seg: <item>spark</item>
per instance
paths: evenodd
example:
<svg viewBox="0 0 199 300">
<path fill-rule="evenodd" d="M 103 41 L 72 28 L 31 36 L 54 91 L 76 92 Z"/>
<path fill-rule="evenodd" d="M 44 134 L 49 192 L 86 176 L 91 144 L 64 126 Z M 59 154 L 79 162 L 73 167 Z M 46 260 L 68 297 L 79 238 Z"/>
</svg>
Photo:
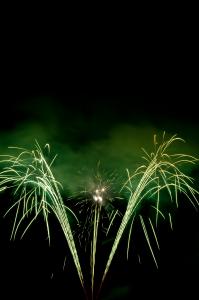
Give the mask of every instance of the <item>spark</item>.
<svg viewBox="0 0 199 300">
<path fill-rule="evenodd" d="M 101 188 L 100 190 L 98 189 L 96 189 L 93 195 L 93 198 L 95 202 L 102 203 L 103 201 L 103 194 L 105 190 L 105 188 Z"/>
<path fill-rule="evenodd" d="M 82 246 L 82 239 L 84 238 L 85 251 L 88 251 L 90 264 L 90 286 L 89 295 L 93 299 L 97 296 L 105 279 L 121 239 L 127 226 L 130 225 L 127 247 L 127 259 L 132 240 L 132 233 L 135 219 L 138 215 L 146 241 L 156 267 L 158 267 L 157 259 L 152 245 L 160 249 L 158 238 L 156 231 L 160 217 L 164 219 L 169 218 L 170 227 L 173 231 L 173 224 L 170 212 L 165 214 L 162 211 L 162 193 L 166 194 L 170 202 L 178 208 L 180 200 L 179 193 L 184 194 L 187 200 L 197 209 L 199 203 L 197 198 L 199 193 L 194 187 L 193 178 L 185 174 L 182 167 L 185 164 L 194 165 L 199 161 L 195 157 L 181 153 L 171 154 L 167 151 L 174 142 L 182 142 L 183 140 L 175 135 L 170 138 L 166 139 L 164 133 L 162 140 L 159 144 L 156 136 L 154 136 L 154 151 L 150 153 L 143 149 L 144 155 L 144 162 L 131 174 L 127 167 L 127 178 L 120 191 L 113 190 L 113 180 L 104 180 L 99 171 L 94 177 L 92 186 L 82 191 L 75 200 L 78 200 L 75 206 L 78 210 L 78 216 L 65 204 L 61 195 L 62 187 L 61 183 L 56 180 L 52 171 L 52 166 L 56 158 L 56 155 L 49 163 L 39 144 L 36 142 L 34 150 L 29 150 L 22 148 L 12 147 L 12 149 L 19 152 L 18 154 L 1 156 L 0 163 L 3 167 L 0 173 L 0 192 L 9 189 L 14 189 L 14 196 L 17 199 L 7 212 L 8 214 L 13 208 L 16 211 L 11 234 L 11 238 L 15 238 L 18 231 L 24 219 L 29 217 L 30 221 L 22 234 L 22 238 L 39 215 L 42 215 L 46 226 L 47 235 L 50 243 L 50 233 L 49 214 L 53 213 L 56 217 L 63 231 L 64 235 L 69 247 L 78 276 L 87 298 L 88 296 L 85 286 L 85 279 L 83 273 L 76 241 L 69 221 L 68 214 L 73 215 L 77 221 L 77 225 L 80 230 L 78 246 Z M 118 215 L 121 219 L 115 234 L 111 250 L 103 272 L 99 290 L 95 291 L 96 271 L 96 254 L 99 242 L 99 234 L 104 233 L 105 239 L 109 233 Z M 140 212 L 140 204 L 148 199 L 152 199 L 153 203 L 151 206 L 155 211 L 154 225 L 150 217 L 144 218 Z M 125 190 L 128 197 L 128 201 L 123 216 L 115 204 L 117 200 L 122 199 L 119 194 Z M 45 148 L 50 155 L 50 145 L 46 144 Z M 154 243 L 151 243 L 150 233 L 152 233 Z M 138 255 L 139 264 L 141 262 L 140 255 Z M 65 268 L 66 259 L 65 257 L 63 268 Z M 71 200 L 75 198 L 70 196 Z M 89 248 L 86 247 L 88 242 Z"/>
<path fill-rule="evenodd" d="M 105 179 L 102 179 L 102 175 L 98 172 L 97 176 L 94 176 L 91 180 L 92 183 L 89 188 L 85 188 L 78 194 L 70 199 L 74 201 L 74 198 L 76 198 L 76 204 L 78 213 L 79 213 L 78 218 L 80 223 L 79 228 L 80 231 L 79 236 L 79 240 L 81 247 L 83 244 L 85 252 L 89 255 L 91 282 L 91 298 L 94 299 L 95 295 L 95 290 L 96 256 L 97 250 L 101 243 L 99 243 L 99 232 L 101 237 L 103 233 L 105 239 L 110 231 L 110 229 L 117 218 L 116 217 L 121 217 L 121 214 L 115 206 L 115 200 L 114 181 L 106 176 Z M 78 197 L 80 201 L 77 201 Z"/>
<path fill-rule="evenodd" d="M 93 195 L 93 199 L 97 202 L 98 201 L 98 197 L 95 195 Z"/>
<path fill-rule="evenodd" d="M 188 200 L 196 209 L 199 203 L 197 197 L 199 193 L 192 185 L 194 179 L 185 174 L 181 169 L 181 165 L 185 164 L 194 165 L 199 160 L 192 156 L 184 154 L 169 154 L 167 151 L 171 145 L 175 142 L 183 140 L 175 135 L 165 141 L 165 135 L 164 133 L 162 142 L 158 145 L 156 135 L 154 138 L 154 151 L 150 155 L 144 148 L 143 150 L 145 154 L 144 158 L 146 163 L 137 168 L 135 172 L 131 175 L 127 171 L 128 178 L 123 187 L 130 191 L 130 195 L 126 210 L 124 214 L 113 243 L 100 285 L 102 286 L 122 236 L 130 220 L 134 217 L 141 202 L 148 197 L 152 197 L 156 196 L 157 201 L 156 208 L 156 225 L 157 223 L 158 217 L 160 210 L 160 194 L 163 190 L 167 191 L 169 198 L 173 203 L 173 197 L 177 206 L 179 199 L 176 197 L 179 192 L 185 195 Z M 140 219 L 146 239 L 155 263 L 157 267 L 157 261 L 153 251 L 143 217 L 140 215 Z M 151 226 L 157 245 L 159 246 L 153 225 Z M 136 188 L 133 188 L 132 182 L 137 180 Z M 169 215 L 171 227 L 172 228 L 171 216 Z"/>
<path fill-rule="evenodd" d="M 3 169 L 0 173 L 0 190 L 14 188 L 14 195 L 18 197 L 18 199 L 10 208 L 7 213 L 11 210 L 16 207 L 16 212 L 12 229 L 11 238 L 15 238 L 18 230 L 23 220 L 29 216 L 33 216 L 29 223 L 26 227 L 22 235 L 23 236 L 35 220 L 42 214 L 46 225 L 48 239 L 50 244 L 50 236 L 49 213 L 52 212 L 58 220 L 62 229 L 70 250 L 82 286 L 84 289 L 84 280 L 82 271 L 77 251 L 68 217 L 68 212 L 73 213 L 69 208 L 65 206 L 62 198 L 60 189 L 62 188 L 61 184 L 56 180 L 51 169 L 52 163 L 54 162 L 55 156 L 50 163 L 48 163 L 38 142 L 36 142 L 34 150 L 30 150 L 14 147 L 11 148 L 20 152 L 18 155 L 6 155 L 2 156 L 0 162 L 3 166 Z M 47 148 L 50 152 L 50 147 L 48 144 L 43 148 Z M 22 217 L 19 217 L 20 210 L 22 210 Z"/>
</svg>

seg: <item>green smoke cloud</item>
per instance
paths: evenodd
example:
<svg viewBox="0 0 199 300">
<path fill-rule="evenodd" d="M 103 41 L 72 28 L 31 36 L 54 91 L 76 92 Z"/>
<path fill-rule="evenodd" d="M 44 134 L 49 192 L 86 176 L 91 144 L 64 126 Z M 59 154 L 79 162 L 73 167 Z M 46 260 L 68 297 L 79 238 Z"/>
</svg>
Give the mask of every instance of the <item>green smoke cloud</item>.
<svg viewBox="0 0 199 300">
<path fill-rule="evenodd" d="M 52 154 L 59 154 L 53 166 L 57 178 L 70 193 L 74 193 L 86 185 L 97 169 L 97 166 L 100 160 L 100 167 L 107 176 L 113 172 L 122 181 L 126 174 L 125 169 L 127 168 L 131 171 L 135 170 L 142 162 L 141 157 L 143 154 L 141 146 L 150 151 L 153 151 L 153 135 L 156 134 L 160 141 L 164 130 L 166 131 L 168 136 L 177 133 L 188 142 L 184 144 L 179 143 L 172 147 L 174 152 L 182 152 L 195 155 L 198 153 L 198 147 L 197 132 L 187 124 L 184 126 L 174 120 L 160 123 L 150 122 L 149 118 L 134 119 L 122 117 L 122 122 L 118 115 L 111 114 L 111 108 L 108 110 L 102 107 L 98 109 L 92 114 L 82 112 L 74 107 L 72 109 L 66 105 L 61 107 L 56 104 L 56 102 L 47 98 L 37 98 L 30 107 L 26 104 L 21 108 L 25 113 L 25 120 L 17 122 L 15 128 L 0 132 L 0 154 L 8 154 L 7 146 L 11 146 L 28 147 L 30 150 L 34 145 L 34 140 L 37 139 L 40 145 L 51 144 Z"/>
</svg>

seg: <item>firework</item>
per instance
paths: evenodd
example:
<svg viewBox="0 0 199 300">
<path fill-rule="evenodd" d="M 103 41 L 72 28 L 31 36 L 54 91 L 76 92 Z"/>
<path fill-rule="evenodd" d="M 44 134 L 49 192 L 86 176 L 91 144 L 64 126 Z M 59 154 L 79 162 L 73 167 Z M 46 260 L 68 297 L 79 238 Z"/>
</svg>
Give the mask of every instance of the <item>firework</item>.
<svg viewBox="0 0 199 300">
<path fill-rule="evenodd" d="M 115 186 L 115 176 L 112 174 L 106 175 L 98 171 L 89 181 L 88 187 L 81 191 L 76 195 L 71 198 L 72 202 L 75 203 L 78 218 L 79 222 L 78 231 L 73 233 L 77 235 L 80 245 L 89 256 L 90 269 L 91 279 L 90 278 L 91 286 L 91 298 L 94 299 L 95 295 L 95 281 L 96 258 L 97 246 L 99 243 L 99 232 L 100 234 L 100 241 L 103 241 L 109 233 L 112 226 L 117 216 L 121 218 L 121 214 L 116 205 L 116 202 L 120 201 L 122 198 L 118 196 L 114 188 Z"/>
<path fill-rule="evenodd" d="M 133 220 L 137 213 L 138 207 L 143 200 L 149 198 L 156 198 L 156 226 L 158 222 L 158 216 L 162 214 L 159 208 L 160 204 L 160 195 L 162 191 L 166 191 L 171 201 L 176 203 L 178 207 L 178 192 L 184 194 L 194 207 L 198 206 L 197 196 L 199 192 L 193 188 L 193 179 L 182 171 L 182 165 L 187 164 L 195 164 L 198 160 L 192 156 L 184 154 L 169 154 L 168 151 L 169 147 L 175 142 L 183 140 L 175 135 L 165 141 L 165 136 L 164 134 L 162 142 L 159 146 L 154 135 L 154 151 L 150 154 L 144 149 L 145 156 L 143 157 L 147 164 L 142 165 L 135 171 L 133 175 L 129 174 L 128 169 L 127 172 L 128 178 L 123 187 L 123 188 L 127 188 L 130 193 L 128 204 L 115 238 L 104 272 L 101 283 L 102 284 L 106 276 L 120 241 L 127 226 L 130 221 Z M 151 244 L 144 220 L 140 215 L 140 219 L 142 227 L 156 266 L 158 266 Z M 150 222 L 158 247 L 159 246 L 152 222 Z M 171 215 L 169 218 L 172 227 Z M 130 230 L 131 232 L 132 226 Z"/>
<path fill-rule="evenodd" d="M 42 151 L 37 141 L 34 150 L 30 151 L 26 149 L 14 148 L 20 154 L 1 156 L 2 171 L 0 173 L 0 192 L 8 189 L 12 189 L 17 200 L 10 208 L 7 213 L 15 207 L 16 211 L 11 234 L 11 238 L 15 238 L 21 224 L 28 215 L 31 219 L 21 236 L 23 236 L 40 214 L 44 217 L 48 238 L 50 243 L 50 236 L 49 213 L 52 212 L 58 220 L 68 244 L 82 287 L 86 291 L 85 278 L 77 245 L 88 254 L 90 267 L 89 291 L 85 292 L 86 297 L 93 299 L 98 296 L 122 237 L 128 225 L 130 225 L 127 247 L 127 257 L 128 257 L 134 221 L 137 216 L 140 222 L 155 265 L 159 267 L 152 245 L 148 227 L 158 249 L 160 248 L 156 232 L 160 217 L 167 218 L 161 208 L 162 196 L 166 194 L 171 203 L 178 207 L 180 199 L 179 193 L 183 194 L 196 209 L 198 205 L 197 197 L 199 193 L 194 187 L 193 178 L 185 174 L 184 165 L 195 165 L 198 160 L 193 156 L 182 154 L 172 154 L 168 152 L 173 142 L 184 141 L 176 136 L 166 139 L 164 134 L 162 141 L 159 145 L 154 135 L 154 151 L 150 154 L 144 149 L 144 164 L 137 168 L 132 175 L 127 168 L 127 180 L 122 184 L 121 189 L 115 190 L 115 176 L 103 176 L 98 170 L 84 189 L 76 195 L 71 197 L 66 206 L 61 195 L 62 186 L 55 178 L 52 171 L 52 165 L 56 157 L 49 162 L 47 158 L 51 147 L 47 144 Z M 97 256 L 99 243 L 104 241 L 112 229 L 119 215 L 119 224 L 114 233 L 113 240 L 102 275 L 99 290 L 96 289 L 96 282 Z M 155 210 L 155 221 L 149 216 L 146 221 L 140 211 L 140 205 L 149 199 L 154 203 L 150 206 Z M 77 220 L 76 224 L 79 230 L 76 230 L 79 243 L 75 239 L 75 231 L 72 231 L 68 217 L 68 213 L 72 213 Z M 124 212 L 117 206 L 123 194 L 129 196 Z M 172 214 L 168 212 L 168 218 L 171 229 L 173 229 Z"/>
<path fill-rule="evenodd" d="M 16 212 L 12 231 L 11 238 L 15 238 L 18 228 L 27 215 L 31 215 L 34 214 L 34 216 L 27 226 L 22 235 L 23 236 L 30 226 L 37 218 L 39 214 L 43 215 L 47 230 L 48 237 L 50 242 L 50 232 L 48 215 L 50 211 L 55 215 L 59 222 L 62 229 L 72 255 L 80 281 L 84 288 L 84 281 L 77 251 L 67 213 L 68 208 L 64 205 L 60 192 L 61 184 L 57 181 L 55 179 L 51 169 L 52 164 L 56 157 L 49 163 L 47 161 L 41 148 L 36 141 L 35 149 L 31 151 L 27 150 L 28 149 L 14 148 L 14 149 L 20 152 L 17 156 L 6 155 L 2 156 L 1 163 L 3 165 L 3 169 L 0 173 L 0 188 L 5 189 L 10 188 L 14 189 L 14 194 L 18 199 L 15 204 L 12 205 L 8 212 L 16 206 Z M 22 210 L 22 217 L 19 219 L 19 211 Z M 48 143 L 45 147 L 49 152 L 50 150 Z"/>
</svg>

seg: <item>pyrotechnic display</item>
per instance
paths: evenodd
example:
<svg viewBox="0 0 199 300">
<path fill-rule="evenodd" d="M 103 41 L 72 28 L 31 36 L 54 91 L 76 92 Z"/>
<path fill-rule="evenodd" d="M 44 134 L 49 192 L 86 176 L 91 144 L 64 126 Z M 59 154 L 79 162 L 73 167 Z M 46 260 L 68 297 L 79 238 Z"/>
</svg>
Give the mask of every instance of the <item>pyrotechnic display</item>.
<svg viewBox="0 0 199 300">
<path fill-rule="evenodd" d="M 137 20 L 138 10 L 122 9 L 120 2 L 118 15 L 115 2 L 109 11 L 106 4 L 102 14 L 98 4 L 97 10 L 90 6 L 84 11 L 76 2 L 74 7 L 55 10 L 53 2 L 53 12 L 49 12 L 50 2 L 43 11 L 40 4 L 32 19 L 31 14 L 35 5 L 29 9 L 22 7 L 23 17 L 10 5 L 8 13 L 4 9 L 5 20 L 2 24 L 0 78 L 0 266 L 0 300 L 143 300 L 179 299 L 194 300 L 198 298 L 199 261 L 199 112 L 198 107 L 199 91 L 197 75 L 198 65 L 197 37 L 195 19 L 188 11 L 186 2 L 186 14 L 180 11 L 183 5 L 179 5 L 174 18 L 174 8 L 164 19 L 162 11 L 154 9 L 156 19 L 146 9 L 147 22 L 143 10 Z"/>
<path fill-rule="evenodd" d="M 73 263 L 66 267 L 66 272 L 75 274 L 79 280 L 79 285 L 82 289 L 82 299 L 113 299 L 103 296 L 103 289 L 109 282 L 112 265 L 117 264 L 115 256 L 125 263 L 133 259 L 133 254 L 134 235 L 144 237 L 144 246 L 150 262 L 158 270 L 160 261 L 161 245 L 159 238 L 159 225 L 168 224 L 171 232 L 175 229 L 175 213 L 184 201 L 194 210 L 198 211 L 199 201 L 199 192 L 193 173 L 198 167 L 199 161 L 197 155 L 177 151 L 185 142 L 180 136 L 163 133 L 147 137 L 152 142 L 148 149 L 144 145 L 140 145 L 140 156 L 133 158 L 136 162 L 133 167 L 124 163 L 127 167 L 117 172 L 107 171 L 107 166 L 103 166 L 103 160 L 97 163 L 97 167 L 93 166 L 93 173 L 86 176 L 81 175 L 81 183 L 74 180 L 72 186 L 69 179 L 70 175 L 68 166 L 61 166 L 66 173 L 62 176 L 57 175 L 59 169 L 56 164 L 59 156 L 59 151 L 54 155 L 53 144 L 42 144 L 37 141 L 27 148 L 22 148 L 18 145 L 8 148 L 8 154 L 0 154 L 0 189 L 1 195 L 11 198 L 10 205 L 5 213 L 5 217 L 12 219 L 11 239 L 23 238 L 28 235 L 37 222 L 42 219 L 41 226 L 45 227 L 49 248 L 53 239 L 53 220 L 56 220 L 58 228 L 62 231 L 62 237 L 65 241 L 66 253 L 66 261 L 72 259 Z M 134 149 L 128 149 L 128 160 L 131 161 L 130 154 Z M 121 147 L 126 151 L 124 143 Z M 77 156 L 75 163 L 79 164 Z M 127 143 L 134 144 L 133 140 Z M 105 148 L 110 149 L 107 143 Z M 142 230 L 137 230 L 138 226 Z"/>
</svg>

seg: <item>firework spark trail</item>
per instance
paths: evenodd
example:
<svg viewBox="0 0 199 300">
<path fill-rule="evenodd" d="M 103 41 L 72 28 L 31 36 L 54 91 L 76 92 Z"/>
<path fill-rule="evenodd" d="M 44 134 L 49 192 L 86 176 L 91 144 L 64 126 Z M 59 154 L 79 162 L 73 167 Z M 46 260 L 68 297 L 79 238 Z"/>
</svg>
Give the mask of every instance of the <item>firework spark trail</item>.
<svg viewBox="0 0 199 300">
<path fill-rule="evenodd" d="M 50 233 L 48 215 L 51 210 L 54 213 L 60 224 L 72 255 L 81 284 L 84 290 L 84 281 L 78 255 L 73 236 L 66 210 L 68 209 L 64 204 L 60 193 L 60 189 L 61 184 L 55 180 L 54 176 L 51 170 L 51 166 L 55 158 L 48 164 L 38 143 L 36 141 L 36 149 L 32 151 L 29 151 L 25 149 L 14 148 L 21 151 L 18 156 L 5 155 L 0 162 L 4 165 L 6 165 L 0 173 L 0 189 L 3 190 L 9 188 L 14 188 L 15 190 L 14 195 L 19 195 L 19 200 L 13 205 L 12 205 L 8 212 L 13 208 L 17 206 L 11 237 L 11 238 L 15 238 L 16 234 L 21 223 L 26 216 L 34 212 L 34 216 L 27 226 L 22 235 L 22 237 L 40 213 L 42 213 L 45 221 L 49 242 L 50 240 Z M 19 211 L 22 205 L 23 216 L 18 220 Z"/>
<path fill-rule="evenodd" d="M 102 180 L 101 174 L 98 172 L 97 176 L 92 178 L 93 181 L 89 190 L 85 189 L 78 195 L 74 198 L 81 199 L 75 204 L 79 207 L 78 211 L 80 215 L 79 217 L 79 221 L 81 225 L 81 230 L 79 238 L 80 246 L 82 245 L 82 238 L 84 241 L 84 243 L 88 244 L 90 247 L 85 246 L 85 253 L 89 253 L 91 280 L 90 279 L 91 287 L 91 299 L 95 299 L 96 295 L 95 291 L 96 285 L 95 287 L 96 259 L 96 255 L 99 239 L 99 231 L 104 233 L 104 237 L 107 236 L 115 220 L 117 215 L 120 216 L 118 210 L 114 205 L 115 200 L 114 195 L 114 191 L 112 190 L 112 186 L 109 180 Z M 82 216 L 86 216 L 86 220 L 82 219 Z M 121 198 L 118 199 L 121 200 Z"/>
<path fill-rule="evenodd" d="M 143 149 L 146 155 L 144 158 L 148 163 L 138 168 L 132 176 L 128 175 L 128 181 L 123 185 L 131 191 L 131 195 L 124 215 L 116 235 L 105 269 L 101 282 L 101 287 L 106 276 L 120 241 L 127 226 L 132 216 L 135 216 L 137 207 L 143 199 L 157 194 L 156 212 L 159 214 L 159 193 L 164 189 L 167 191 L 171 200 L 175 197 L 176 203 L 178 203 L 177 192 L 180 192 L 184 194 L 194 207 L 199 204 L 196 196 L 199 192 L 191 186 L 193 179 L 185 174 L 179 169 L 179 165 L 183 163 L 194 164 L 198 161 L 195 157 L 183 154 L 169 154 L 165 152 L 169 147 L 172 144 L 176 141 L 184 141 L 175 135 L 165 141 L 163 136 L 163 141 L 158 148 L 156 138 L 154 139 L 155 147 L 155 151 L 150 155 Z M 154 260 L 157 264 L 146 230 L 145 224 L 142 217 L 140 217 L 141 223 Z M 138 177 L 141 176 L 141 177 L 134 191 L 132 189 L 131 183 L 133 179 Z M 174 190 L 174 196 L 172 194 L 172 187 Z M 157 222 L 157 214 L 156 216 L 156 224 Z M 154 230 L 153 226 L 151 230 Z M 130 184 L 130 187 L 127 185 Z"/>
<path fill-rule="evenodd" d="M 11 238 L 15 238 L 18 230 L 25 217 L 34 214 L 34 216 L 26 227 L 22 235 L 23 236 L 41 212 L 45 222 L 49 241 L 50 243 L 50 232 L 48 215 L 51 211 L 55 215 L 59 222 L 69 246 L 78 275 L 86 296 L 84 279 L 74 238 L 68 218 L 67 210 L 74 214 L 66 205 L 65 207 L 60 191 L 61 184 L 55 180 L 54 176 L 51 170 L 51 166 L 55 158 L 48 164 L 38 143 L 36 143 L 36 150 L 30 151 L 25 149 L 15 148 L 21 151 L 18 156 L 5 155 L 0 161 L 3 165 L 3 171 L 0 172 L 0 192 L 10 188 L 14 188 L 14 194 L 18 199 L 7 212 L 16 207 L 16 212 L 12 229 Z M 154 151 L 150 155 L 144 149 L 146 164 L 139 167 L 132 176 L 127 169 L 127 180 L 123 186 L 130 194 L 128 203 L 114 240 L 104 271 L 101 282 L 101 286 L 97 292 L 98 297 L 103 282 L 106 276 L 120 241 L 129 222 L 131 223 L 127 249 L 127 257 L 129 250 L 132 229 L 137 210 L 140 204 L 144 199 L 151 198 L 156 199 L 156 205 L 152 206 L 156 213 L 155 222 L 157 227 L 159 215 L 165 219 L 164 215 L 160 209 L 160 193 L 164 190 L 168 193 L 170 200 L 178 206 L 178 192 L 184 194 L 191 204 L 196 208 L 198 204 L 197 196 L 199 192 L 192 187 L 193 183 L 193 179 L 182 171 L 180 167 L 183 163 L 195 164 L 197 160 L 192 156 L 181 154 L 171 154 L 165 153 L 173 142 L 183 140 L 174 136 L 165 141 L 163 135 L 163 140 L 159 147 L 155 136 L 154 139 Z M 92 237 L 88 236 L 91 244 L 90 268 L 91 266 L 91 282 L 92 300 L 94 297 L 96 257 L 97 244 L 99 233 L 99 222 L 101 226 L 104 214 L 107 214 L 109 220 L 106 232 L 107 235 L 119 211 L 112 204 L 113 199 L 103 193 L 107 187 L 103 188 L 101 178 L 96 190 L 89 191 L 90 195 L 86 200 L 88 203 L 88 215 L 87 219 L 91 223 L 88 228 L 92 230 Z M 157 262 L 152 248 L 144 218 L 140 214 L 139 217 L 150 251 L 157 267 Z M 149 224 L 153 234 L 156 244 L 159 250 L 159 245 L 154 226 L 149 217 Z M 171 228 L 173 228 L 171 214 L 168 214 Z M 19 214 L 22 206 L 22 216 L 20 219 Z M 50 151 L 48 143 L 45 148 Z"/>
<path fill-rule="evenodd" d="M 91 282 L 92 298 L 93 300 L 94 294 L 94 287 L 95 269 L 96 254 L 97 244 L 98 231 L 100 219 L 101 206 L 103 203 L 103 194 L 105 190 L 106 189 L 102 188 L 100 189 L 96 189 L 94 195 L 93 194 L 93 199 L 95 202 L 94 222 L 93 225 L 93 237 L 91 245 Z"/>
<path fill-rule="evenodd" d="M 124 199 L 119 196 L 119 191 L 114 189 L 117 184 L 115 178 L 114 173 L 109 174 L 103 173 L 98 170 L 97 175 L 95 174 L 86 181 L 84 188 L 81 187 L 79 191 L 75 193 L 69 198 L 74 204 L 77 208 L 77 213 L 79 221 L 81 224 L 81 231 L 79 237 L 80 245 L 82 240 L 84 237 L 84 232 L 86 236 L 85 239 L 85 244 L 88 243 L 86 240 L 90 242 L 90 237 L 93 233 L 93 225 L 94 221 L 95 209 L 96 205 L 101 206 L 102 211 L 100 223 L 102 224 L 101 229 L 107 236 L 117 216 L 121 216 L 122 215 L 119 210 L 115 205 Z M 86 216 L 86 218 L 82 218 L 82 216 Z"/>
<path fill-rule="evenodd" d="M 94 224 L 93 232 L 93 236 L 91 248 L 91 283 L 92 295 L 92 300 L 94 296 L 94 286 L 95 270 L 96 252 L 97 247 L 97 243 L 98 231 L 100 218 L 101 206 L 100 204 L 95 206 Z"/>
</svg>

